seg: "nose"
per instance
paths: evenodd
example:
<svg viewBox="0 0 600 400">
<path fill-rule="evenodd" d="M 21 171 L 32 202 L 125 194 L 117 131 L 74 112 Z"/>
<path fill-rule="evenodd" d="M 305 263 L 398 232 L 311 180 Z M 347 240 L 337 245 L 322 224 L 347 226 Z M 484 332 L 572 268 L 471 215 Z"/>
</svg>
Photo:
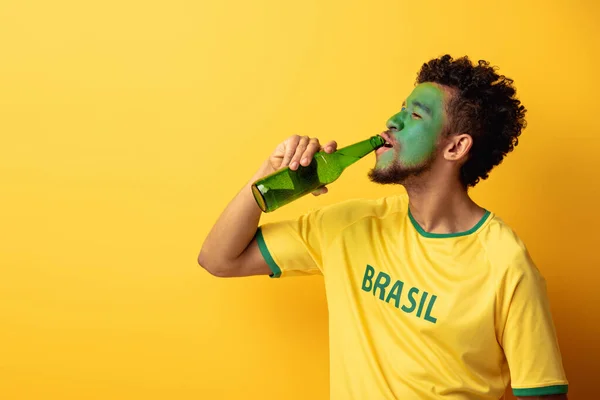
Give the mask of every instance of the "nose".
<svg viewBox="0 0 600 400">
<path fill-rule="evenodd" d="M 402 112 L 400 112 L 395 115 L 388 120 L 386 124 L 388 130 L 393 131 L 399 131 L 403 129 L 404 127 L 404 123 L 402 117 Z"/>
</svg>

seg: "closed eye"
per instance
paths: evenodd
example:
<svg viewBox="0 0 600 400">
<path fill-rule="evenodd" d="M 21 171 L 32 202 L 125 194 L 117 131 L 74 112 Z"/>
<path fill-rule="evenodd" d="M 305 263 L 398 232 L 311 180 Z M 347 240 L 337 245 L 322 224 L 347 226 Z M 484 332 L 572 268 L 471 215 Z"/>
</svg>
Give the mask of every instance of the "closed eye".
<svg viewBox="0 0 600 400">
<path fill-rule="evenodd" d="M 413 118 L 416 119 L 421 119 L 421 116 L 418 114 L 413 112 L 412 115 Z"/>
</svg>

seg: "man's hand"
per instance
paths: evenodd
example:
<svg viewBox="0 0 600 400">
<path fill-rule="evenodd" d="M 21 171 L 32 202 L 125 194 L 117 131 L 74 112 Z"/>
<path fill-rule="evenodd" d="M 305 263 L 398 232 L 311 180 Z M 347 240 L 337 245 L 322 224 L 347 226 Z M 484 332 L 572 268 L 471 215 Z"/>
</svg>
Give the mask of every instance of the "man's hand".
<svg viewBox="0 0 600 400">
<path fill-rule="evenodd" d="M 271 168 L 275 171 L 288 166 L 292 170 L 297 170 L 299 166 L 308 166 L 311 162 L 315 154 L 319 151 L 324 151 L 331 154 L 337 150 L 337 144 L 334 140 L 329 142 L 322 148 L 318 139 L 305 136 L 293 135 L 277 146 L 274 152 L 270 156 L 269 161 Z M 325 194 L 329 190 L 324 186 L 312 192 L 315 195 Z"/>
<path fill-rule="evenodd" d="M 290 169 L 295 170 L 301 165 L 308 166 L 313 159 L 315 153 L 321 150 L 331 153 L 337 149 L 336 141 L 331 141 L 322 148 L 317 138 L 294 135 L 279 144 L 274 151 L 248 183 L 228 205 L 222 213 L 204 241 L 198 257 L 198 263 L 213 275 L 221 277 L 235 277 L 271 274 L 270 269 L 260 252 L 255 236 L 261 215 L 261 211 L 254 198 L 250 187 L 254 181 L 289 165 Z M 328 192 L 326 186 L 313 191 L 314 196 Z"/>
</svg>

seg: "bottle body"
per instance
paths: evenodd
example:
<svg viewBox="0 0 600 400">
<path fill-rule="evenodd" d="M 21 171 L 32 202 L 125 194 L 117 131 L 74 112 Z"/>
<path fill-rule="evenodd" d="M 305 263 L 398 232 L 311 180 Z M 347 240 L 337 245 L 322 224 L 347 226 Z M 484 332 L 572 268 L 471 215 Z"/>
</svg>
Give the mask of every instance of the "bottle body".
<svg viewBox="0 0 600 400">
<path fill-rule="evenodd" d="M 339 178 L 345 168 L 353 164 L 366 155 L 384 145 L 384 139 L 379 136 L 373 136 L 371 138 L 340 149 L 333 153 L 317 152 L 308 167 L 300 166 L 294 171 L 286 167 L 260 179 L 253 183 L 252 190 L 254 197 L 262 211 L 270 212 L 312 192 L 320 187 L 330 184 Z"/>
</svg>

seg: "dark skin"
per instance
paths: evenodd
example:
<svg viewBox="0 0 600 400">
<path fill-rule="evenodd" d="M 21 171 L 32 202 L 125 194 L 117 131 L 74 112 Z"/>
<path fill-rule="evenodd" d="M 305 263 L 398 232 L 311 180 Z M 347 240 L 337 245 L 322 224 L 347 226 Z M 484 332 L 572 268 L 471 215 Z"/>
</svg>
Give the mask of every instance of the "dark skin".
<svg viewBox="0 0 600 400">
<path fill-rule="evenodd" d="M 409 193 L 411 212 L 425 230 L 432 233 L 448 233 L 465 231 L 481 219 L 484 211 L 471 200 L 459 177 L 459 170 L 466 160 L 473 141 L 467 133 L 457 133 L 446 137 L 443 133 L 447 119 L 444 103 L 453 95 L 449 88 L 430 83 L 425 83 L 418 86 L 408 98 L 402 111 L 391 118 L 386 125 L 388 129 L 383 135 L 395 146 L 378 151 L 376 164 L 371 179 L 377 182 L 376 175 L 390 183 L 402 183 Z M 279 144 L 269 158 L 224 210 L 205 240 L 198 258 L 199 264 L 212 274 L 221 277 L 238 277 L 256 275 L 269 275 L 271 271 L 261 254 L 254 236 L 262 213 L 251 193 L 250 186 L 253 182 L 277 170 L 287 166 L 295 171 L 300 165 L 307 166 L 317 151 L 334 152 L 338 146 L 334 140 L 322 146 L 317 138 L 294 135 Z M 567 394 L 517 398 L 523 400 L 567 400 Z M 312 194 L 318 195 L 327 193 L 328 188 L 322 187 Z"/>
</svg>

